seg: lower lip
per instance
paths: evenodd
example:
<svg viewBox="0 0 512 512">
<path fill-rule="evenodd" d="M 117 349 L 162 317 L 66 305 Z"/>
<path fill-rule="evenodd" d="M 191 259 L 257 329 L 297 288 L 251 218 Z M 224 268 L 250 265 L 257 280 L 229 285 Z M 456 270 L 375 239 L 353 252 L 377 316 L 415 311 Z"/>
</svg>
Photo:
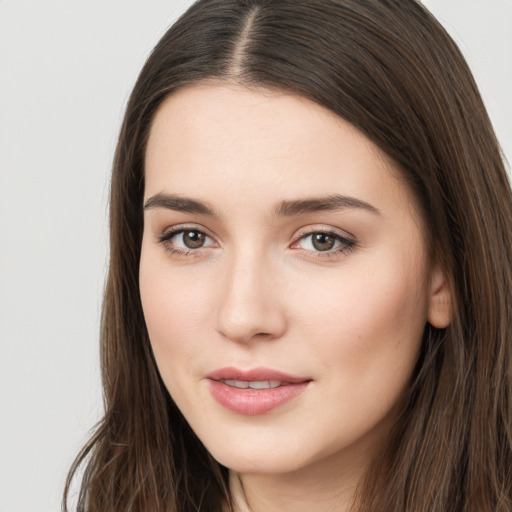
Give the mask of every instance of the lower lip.
<svg viewBox="0 0 512 512">
<path fill-rule="evenodd" d="M 214 398 L 223 406 L 229 410 L 239 414 L 248 415 L 259 415 L 270 411 L 290 401 L 302 393 L 308 385 L 309 381 L 284 385 L 270 389 L 242 389 L 229 386 L 219 381 L 210 380 L 209 385 L 210 391 Z"/>
</svg>

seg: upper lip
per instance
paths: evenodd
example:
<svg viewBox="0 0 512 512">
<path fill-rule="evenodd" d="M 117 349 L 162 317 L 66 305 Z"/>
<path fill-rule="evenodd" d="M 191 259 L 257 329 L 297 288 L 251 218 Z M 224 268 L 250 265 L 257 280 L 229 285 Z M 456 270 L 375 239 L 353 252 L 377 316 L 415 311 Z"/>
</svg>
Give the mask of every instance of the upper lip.
<svg viewBox="0 0 512 512">
<path fill-rule="evenodd" d="M 305 382 L 311 380 L 311 378 L 294 376 L 272 369 L 261 367 L 244 370 L 232 367 L 225 367 L 213 371 L 205 375 L 207 379 L 219 381 L 224 380 L 235 380 L 252 382 L 257 381 L 277 381 L 289 383 L 296 383 Z"/>
</svg>

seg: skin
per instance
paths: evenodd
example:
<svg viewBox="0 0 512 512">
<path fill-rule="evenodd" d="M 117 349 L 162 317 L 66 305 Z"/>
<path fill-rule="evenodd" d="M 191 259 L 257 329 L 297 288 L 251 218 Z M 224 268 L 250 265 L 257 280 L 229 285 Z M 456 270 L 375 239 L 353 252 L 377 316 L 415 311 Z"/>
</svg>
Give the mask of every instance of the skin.
<svg viewBox="0 0 512 512">
<path fill-rule="evenodd" d="M 355 486 L 386 438 L 397 413 L 397 404 L 407 386 L 417 357 L 426 321 L 443 328 L 449 323 L 449 292 L 442 272 L 428 260 L 421 219 L 412 194 L 400 176 L 400 169 L 357 129 L 328 110 L 303 98 L 275 91 L 247 89 L 237 85 L 215 83 L 185 88 L 169 97 L 159 108 L 151 129 L 146 155 L 144 232 L 140 268 L 140 290 L 146 322 L 157 364 L 168 390 L 200 439 L 219 462 L 231 469 L 231 485 L 240 510 L 267 511 L 348 510 Z M 289 402 L 261 415 L 248 416 L 229 411 L 213 398 L 205 375 L 217 369 L 230 366 L 245 369 L 264 367 L 311 379 L 305 391 Z M 347 196 L 370 205 L 275 214 L 281 202 L 334 196 Z M 191 198 L 207 205 L 216 215 L 181 211 L 150 201 L 159 194 Z M 182 233 L 161 241 L 161 237 L 180 228 L 205 232 L 204 246 L 186 251 Z M 312 242 L 311 232 L 326 231 L 339 236 L 332 250 L 320 251 Z"/>
</svg>

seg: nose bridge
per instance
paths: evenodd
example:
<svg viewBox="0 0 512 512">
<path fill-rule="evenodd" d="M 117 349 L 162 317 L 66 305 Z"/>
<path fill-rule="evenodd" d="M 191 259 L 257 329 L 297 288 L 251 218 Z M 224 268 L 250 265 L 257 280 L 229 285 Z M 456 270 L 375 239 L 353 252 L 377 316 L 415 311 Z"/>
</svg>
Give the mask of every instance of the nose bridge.
<svg viewBox="0 0 512 512">
<path fill-rule="evenodd" d="M 276 281 L 271 261 L 264 250 L 244 250 L 233 250 L 231 256 L 227 258 L 224 266 L 218 307 L 217 330 L 224 336 L 238 342 L 247 342 L 258 335 L 271 339 L 281 336 L 286 328 L 286 323 L 282 301 Z"/>
</svg>

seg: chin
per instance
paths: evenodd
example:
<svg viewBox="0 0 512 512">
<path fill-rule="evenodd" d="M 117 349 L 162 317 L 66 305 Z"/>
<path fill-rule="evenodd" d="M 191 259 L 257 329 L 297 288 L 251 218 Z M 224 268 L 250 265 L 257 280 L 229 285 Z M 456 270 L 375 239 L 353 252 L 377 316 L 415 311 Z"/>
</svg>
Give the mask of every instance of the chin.
<svg viewBox="0 0 512 512">
<path fill-rule="evenodd" d="M 228 453 L 212 454 L 217 461 L 224 466 L 238 473 L 245 474 L 284 474 L 294 472 L 309 464 L 297 458 L 295 453 L 282 454 L 270 453 L 256 448 L 252 453 Z"/>
<path fill-rule="evenodd" d="M 280 435 L 275 438 L 265 438 L 261 433 L 258 437 L 247 435 L 236 437 L 227 435 L 221 443 L 216 439 L 203 439 L 206 448 L 219 463 L 233 471 L 244 474 L 282 474 L 294 472 L 308 466 L 318 459 L 322 458 L 322 454 L 316 452 L 313 445 L 298 439 L 294 439 L 289 436 L 284 440 Z"/>
</svg>

